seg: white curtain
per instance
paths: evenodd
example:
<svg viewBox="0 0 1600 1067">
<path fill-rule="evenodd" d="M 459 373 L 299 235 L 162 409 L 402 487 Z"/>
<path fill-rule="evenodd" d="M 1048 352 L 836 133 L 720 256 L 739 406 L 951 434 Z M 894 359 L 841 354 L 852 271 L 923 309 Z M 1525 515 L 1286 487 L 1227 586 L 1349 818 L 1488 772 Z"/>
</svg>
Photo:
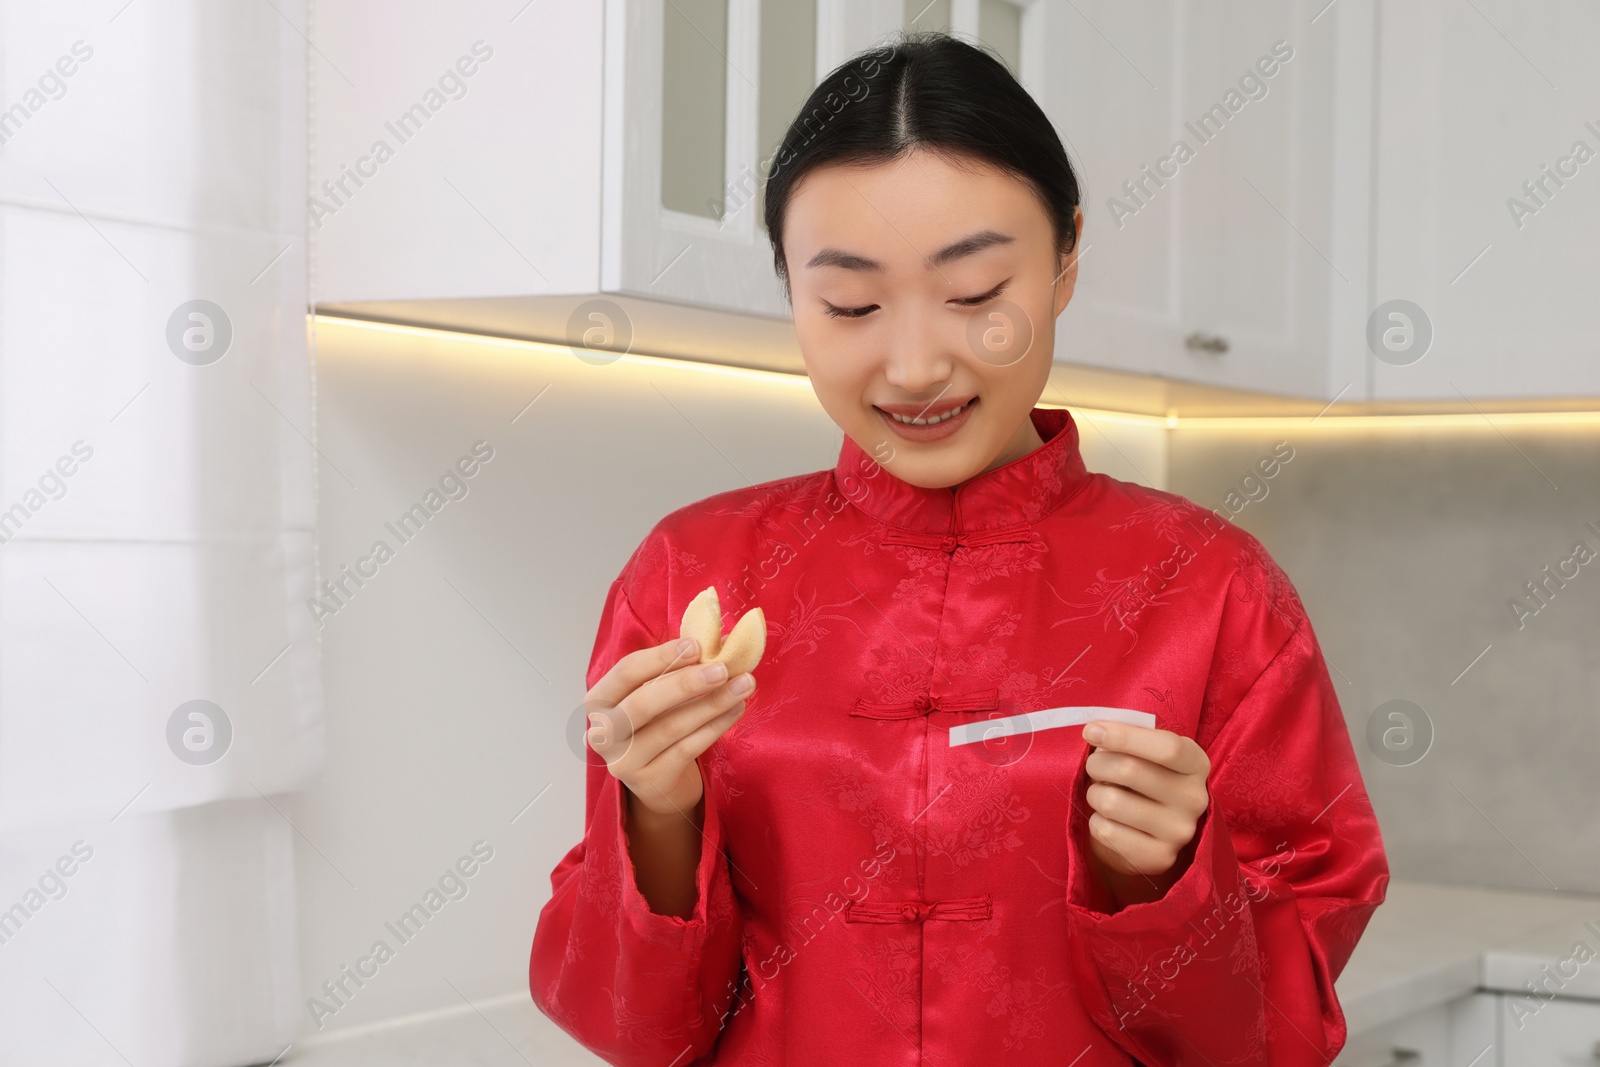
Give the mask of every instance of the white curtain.
<svg viewBox="0 0 1600 1067">
<path fill-rule="evenodd" d="M 321 765 L 322 715 L 316 630 L 307 610 L 315 569 L 315 479 L 337 474 L 314 451 L 312 380 L 305 327 L 306 0 L 254 4 L 177 0 L 61 4 L 0 0 L 0 497 L 0 1063 L 240 1064 L 273 1060 L 297 1031 L 293 840 L 284 794 L 305 786 Z"/>
</svg>

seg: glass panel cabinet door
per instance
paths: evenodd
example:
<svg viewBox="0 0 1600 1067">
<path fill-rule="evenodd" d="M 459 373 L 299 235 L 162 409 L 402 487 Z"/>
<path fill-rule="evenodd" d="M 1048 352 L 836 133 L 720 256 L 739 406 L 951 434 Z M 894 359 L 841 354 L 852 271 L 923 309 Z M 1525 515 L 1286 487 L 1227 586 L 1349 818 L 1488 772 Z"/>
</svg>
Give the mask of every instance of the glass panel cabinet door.
<svg viewBox="0 0 1600 1067">
<path fill-rule="evenodd" d="M 909 31 L 924 31 L 951 30 L 951 0 L 905 0 L 905 28 Z"/>
<path fill-rule="evenodd" d="M 764 231 L 764 187 L 774 154 L 788 127 L 817 83 L 817 0 L 762 0 L 760 11 L 760 62 L 757 145 L 759 156 L 755 194 L 756 224 Z M 749 202 L 741 181 L 730 199 L 737 197 L 740 203 Z"/>
<path fill-rule="evenodd" d="M 672 0 L 663 11 L 661 202 L 665 208 L 716 220 L 723 216 L 726 173 L 726 157 L 729 0 Z"/>
<path fill-rule="evenodd" d="M 1036 0 L 903 0 L 903 27 L 907 32 L 944 31 L 969 40 L 978 40 L 996 53 L 1015 75 L 1022 78 L 1024 22 L 1024 11 Z"/>
<path fill-rule="evenodd" d="M 986 44 L 997 52 L 1014 74 L 1021 75 L 1022 8 L 1009 0 L 980 0 L 978 11 L 978 37 Z"/>
</svg>

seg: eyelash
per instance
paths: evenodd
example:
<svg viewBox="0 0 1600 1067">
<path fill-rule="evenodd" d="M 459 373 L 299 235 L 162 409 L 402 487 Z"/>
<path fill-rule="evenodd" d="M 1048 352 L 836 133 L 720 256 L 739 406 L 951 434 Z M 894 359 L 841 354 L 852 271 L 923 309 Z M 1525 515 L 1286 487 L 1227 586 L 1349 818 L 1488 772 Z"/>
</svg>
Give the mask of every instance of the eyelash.
<svg viewBox="0 0 1600 1067">
<path fill-rule="evenodd" d="M 860 318 L 878 305 L 868 305 L 862 308 L 842 309 L 827 303 L 824 313 L 831 317 L 840 318 Z M 1002 295 L 1006 291 L 1006 287 L 1004 283 L 987 293 L 977 297 L 959 299 L 955 302 L 968 307 L 974 307 Z"/>
</svg>

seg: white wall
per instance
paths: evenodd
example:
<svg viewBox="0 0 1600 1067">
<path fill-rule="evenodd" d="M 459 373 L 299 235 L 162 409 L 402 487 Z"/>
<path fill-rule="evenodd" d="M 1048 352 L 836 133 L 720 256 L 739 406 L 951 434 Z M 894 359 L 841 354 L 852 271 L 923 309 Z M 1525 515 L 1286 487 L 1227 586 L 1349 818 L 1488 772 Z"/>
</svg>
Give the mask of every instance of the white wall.
<svg viewBox="0 0 1600 1067">
<path fill-rule="evenodd" d="M 310 590 L 315 519 L 310 383 L 305 332 L 304 185 L 308 141 L 303 0 L 244 6 L 195 0 L 50 4 L 0 0 L 0 509 L 0 742 L 0 1062 L 204 1066 L 271 1060 L 293 1037 L 297 999 L 291 830 L 275 804 L 315 772 L 320 742 L 319 668 L 314 630 L 292 606 Z M 172 745 L 171 718 L 192 700 L 211 701 L 233 728 L 201 753 Z M 196 299 L 210 302 L 211 343 L 188 349 L 173 339 L 195 325 L 185 307 Z"/>
</svg>

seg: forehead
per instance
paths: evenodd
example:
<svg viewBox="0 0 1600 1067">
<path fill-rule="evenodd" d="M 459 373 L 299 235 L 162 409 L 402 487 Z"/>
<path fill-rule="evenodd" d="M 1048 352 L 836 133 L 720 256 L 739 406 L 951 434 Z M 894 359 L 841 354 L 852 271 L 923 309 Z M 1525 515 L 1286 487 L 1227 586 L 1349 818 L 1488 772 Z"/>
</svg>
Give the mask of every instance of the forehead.
<svg viewBox="0 0 1600 1067">
<path fill-rule="evenodd" d="M 1015 173 L 969 157 L 954 158 L 918 149 L 897 159 L 875 165 L 831 164 L 808 172 L 794 188 L 784 222 L 785 259 L 802 273 L 804 265 L 820 248 L 843 248 L 861 252 L 881 261 L 915 261 L 977 230 L 991 228 L 1017 238 L 1009 247 L 1015 248 L 1048 229 L 1048 218 L 1030 186 Z"/>
</svg>

